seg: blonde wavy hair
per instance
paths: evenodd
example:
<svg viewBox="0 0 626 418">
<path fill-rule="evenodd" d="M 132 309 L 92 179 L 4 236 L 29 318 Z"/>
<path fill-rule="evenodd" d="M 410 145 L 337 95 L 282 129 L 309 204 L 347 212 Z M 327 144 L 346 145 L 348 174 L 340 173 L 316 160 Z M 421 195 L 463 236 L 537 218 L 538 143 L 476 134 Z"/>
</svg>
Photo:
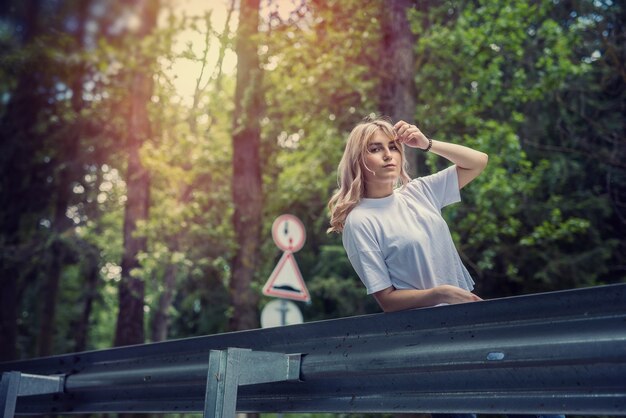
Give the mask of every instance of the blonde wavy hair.
<svg viewBox="0 0 626 418">
<path fill-rule="evenodd" d="M 366 119 L 354 127 L 348 138 L 344 153 L 338 167 L 338 188 L 331 198 L 328 204 L 330 215 L 330 227 L 326 233 L 343 231 L 346 218 L 353 208 L 358 204 L 365 193 L 365 185 L 363 175 L 363 170 L 368 169 L 365 163 L 365 154 L 369 152 L 367 147 L 375 133 L 381 132 L 390 139 L 395 139 L 396 133 L 389 119 L 385 117 L 377 117 L 372 119 Z M 400 174 L 397 185 L 405 185 L 411 180 L 406 170 L 406 164 L 403 146 L 399 148 L 402 160 Z"/>
</svg>

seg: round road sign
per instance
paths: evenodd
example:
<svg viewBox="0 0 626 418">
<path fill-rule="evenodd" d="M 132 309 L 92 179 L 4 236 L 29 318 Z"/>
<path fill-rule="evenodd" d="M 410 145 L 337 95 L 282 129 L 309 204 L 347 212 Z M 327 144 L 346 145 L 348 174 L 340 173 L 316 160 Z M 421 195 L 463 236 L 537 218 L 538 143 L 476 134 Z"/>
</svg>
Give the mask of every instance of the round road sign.
<svg viewBox="0 0 626 418">
<path fill-rule="evenodd" d="M 272 236 L 277 246 L 284 251 L 295 252 L 299 250 L 303 247 L 305 241 L 306 235 L 305 229 L 303 224 L 295 215 L 285 214 L 278 217 L 274 222 L 272 228 Z"/>
</svg>

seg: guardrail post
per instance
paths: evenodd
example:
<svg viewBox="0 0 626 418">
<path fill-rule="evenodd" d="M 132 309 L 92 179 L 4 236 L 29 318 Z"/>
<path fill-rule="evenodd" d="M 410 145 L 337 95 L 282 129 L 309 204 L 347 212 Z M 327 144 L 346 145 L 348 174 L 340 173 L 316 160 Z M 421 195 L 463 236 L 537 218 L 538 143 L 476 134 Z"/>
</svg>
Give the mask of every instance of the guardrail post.
<svg viewBox="0 0 626 418">
<path fill-rule="evenodd" d="M 2 418 L 13 418 L 15 411 L 18 396 L 23 396 L 63 392 L 63 376 L 46 376 L 26 374 L 16 371 L 2 373 L 2 378 L 0 384 L 0 410 L 2 413 Z"/>
<path fill-rule="evenodd" d="M 210 350 L 204 412 L 204 418 L 233 418 L 236 413 L 237 394 L 238 386 L 281 381 L 298 381 L 300 376 L 301 355 L 256 351 L 250 349 L 234 348 L 229 348 L 225 350 Z"/>
<path fill-rule="evenodd" d="M 0 410 L 2 413 L 2 418 L 13 418 L 15 411 L 21 375 L 21 372 L 4 372 L 2 376 L 0 384 Z"/>
</svg>

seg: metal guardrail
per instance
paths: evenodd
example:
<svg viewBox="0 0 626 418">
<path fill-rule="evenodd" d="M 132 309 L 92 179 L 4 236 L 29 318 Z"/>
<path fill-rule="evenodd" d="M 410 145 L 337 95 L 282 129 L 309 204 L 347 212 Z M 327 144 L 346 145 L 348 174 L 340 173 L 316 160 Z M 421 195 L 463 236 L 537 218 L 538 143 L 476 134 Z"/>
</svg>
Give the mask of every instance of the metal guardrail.
<svg viewBox="0 0 626 418">
<path fill-rule="evenodd" d="M 13 371 L 43 376 L 58 376 L 63 382 L 63 392 L 17 396 L 16 414 L 33 414 L 103 412 L 201 412 L 213 416 L 232 414 L 235 407 L 238 412 L 407 412 L 546 413 L 626 415 L 626 284 L 613 285 L 492 300 L 482 302 L 338 319 L 277 328 L 270 328 L 58 356 L 0 364 L 0 373 Z M 220 378 L 229 359 L 237 359 L 236 377 L 219 386 Z M 273 383 L 256 383 L 254 376 L 264 376 L 274 371 Z M 218 401 L 232 404 L 230 409 L 218 405 Z M 3 373 L 3 386 L 9 379 L 10 373 Z M 250 357 L 235 348 L 249 349 Z"/>
</svg>

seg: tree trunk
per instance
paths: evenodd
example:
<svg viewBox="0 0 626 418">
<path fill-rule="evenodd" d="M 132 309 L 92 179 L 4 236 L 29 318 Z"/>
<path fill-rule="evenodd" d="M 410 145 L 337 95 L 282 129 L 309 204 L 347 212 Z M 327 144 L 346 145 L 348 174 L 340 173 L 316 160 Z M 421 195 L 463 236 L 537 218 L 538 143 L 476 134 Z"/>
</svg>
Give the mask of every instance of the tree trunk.
<svg viewBox="0 0 626 418">
<path fill-rule="evenodd" d="M 65 143 L 60 145 L 58 185 L 52 226 L 56 240 L 69 229 L 73 227 L 72 222 L 67 218 L 66 213 L 71 197 L 73 182 L 78 175 L 77 167 L 81 163 L 77 161 L 81 136 L 81 129 L 80 112 L 83 107 L 82 97 L 84 68 L 82 66 L 73 76 L 71 87 L 73 93 L 71 101 L 72 109 L 76 116 L 76 122 L 72 128 L 71 132 L 66 138 Z M 52 343 L 55 332 L 57 296 L 59 291 L 60 281 L 66 258 L 67 247 L 60 242 L 55 242 L 51 249 L 53 253 L 49 270 L 42 288 L 43 292 L 41 296 L 42 303 L 42 311 L 38 341 L 38 355 L 42 357 L 52 355 Z M 84 1 L 79 4 L 77 20 L 79 25 L 75 38 L 77 48 L 82 48 L 90 1 Z"/>
<path fill-rule="evenodd" d="M 154 342 L 165 341 L 167 338 L 169 323 L 169 312 L 174 296 L 176 282 L 176 278 L 178 267 L 174 264 L 170 263 L 166 269 L 163 287 L 163 291 L 159 296 L 158 304 L 152 320 L 151 329 L 151 340 Z M 177 245 L 175 248 L 171 251 L 177 251 Z"/>
<path fill-rule="evenodd" d="M 0 119 L 0 143 L 2 147 L 0 154 L 0 203 L 3 212 L 0 218 L 0 234 L 3 238 L 0 249 L 0 362 L 18 359 L 17 349 L 19 297 L 20 291 L 25 285 L 22 281 L 23 275 L 20 264 L 20 253 L 28 240 L 28 231 L 25 235 L 21 229 L 23 216 L 41 209 L 39 199 L 33 198 L 42 193 L 40 167 L 36 167 L 32 157 L 38 150 L 39 139 L 32 131 L 32 116 L 43 106 L 41 97 L 37 92 L 39 86 L 36 75 L 30 71 L 24 71 L 18 76 L 17 85 L 11 93 L 9 102 L 4 113 Z M 39 22 L 41 3 L 33 0 L 26 0 L 23 7 L 24 15 L 17 19 L 23 34 L 22 45 L 29 45 L 40 33 L 42 28 Z M 15 18 L 8 7 L 2 7 L 0 18 L 10 20 Z"/>
<path fill-rule="evenodd" d="M 145 251 L 147 247 L 146 238 L 135 236 L 138 222 L 147 219 L 149 202 L 149 177 L 147 171 L 141 163 L 139 155 L 140 145 L 135 137 L 129 151 L 129 159 L 127 171 L 127 198 L 123 230 L 124 238 L 124 247 L 121 264 L 122 276 L 119 285 L 119 307 L 114 345 L 119 346 L 144 343 L 143 323 L 144 319 L 144 284 L 142 279 L 133 275 L 133 270 L 140 267 L 137 256 L 141 251 Z M 137 101 L 137 96 L 133 99 Z"/>
<path fill-rule="evenodd" d="M 258 295 L 251 288 L 260 253 L 260 234 L 262 218 L 262 183 L 259 152 L 260 146 L 260 126 L 259 122 L 263 108 L 262 73 L 260 68 L 255 37 L 258 33 L 259 15 L 259 0 L 241 0 L 236 49 L 238 60 L 235 100 L 235 111 L 233 117 L 233 173 L 232 188 L 234 207 L 233 223 L 238 246 L 232 265 L 232 275 L 230 285 L 232 304 L 234 310 L 229 325 L 231 330 L 240 330 L 258 327 L 258 316 L 257 311 Z"/>
<path fill-rule="evenodd" d="M 57 296 L 59 287 L 59 283 L 62 269 L 66 256 L 67 247 L 61 242 L 56 240 L 47 251 L 51 251 L 51 256 L 47 257 L 50 261 L 46 274 L 46 279 L 42 289 L 41 297 L 42 307 L 40 314 L 40 324 L 37 342 L 37 355 L 41 357 L 52 355 L 52 345 L 55 328 L 54 320 L 56 313 Z"/>
<path fill-rule="evenodd" d="M 382 113 L 391 117 L 394 122 L 402 120 L 419 125 L 419 121 L 416 121 L 416 88 L 414 80 L 416 59 L 414 49 L 416 39 L 411 31 L 407 15 L 408 10 L 414 7 L 416 2 L 412 0 L 390 0 L 383 8 L 385 13 L 382 23 L 382 42 L 381 77 L 380 106 Z M 406 155 L 409 167 L 409 172 L 412 177 L 426 173 L 424 155 L 415 148 L 405 147 Z M 426 130 L 429 127 L 420 127 Z"/>
<path fill-rule="evenodd" d="M 17 325 L 17 287 L 15 277 L 6 277 L 1 280 L 2 292 L 0 292 L 0 340 L 3 342 L 0 345 L 0 361 L 10 361 L 16 359 Z M 2 272 L 7 272 L 4 268 Z"/>
<path fill-rule="evenodd" d="M 100 269 L 98 249 L 90 245 L 89 251 L 85 261 L 82 272 L 85 277 L 85 284 L 83 290 L 83 308 L 81 316 L 73 324 L 75 346 L 74 349 L 75 352 L 85 351 L 87 347 L 89 324 L 93 303 L 98 294 L 97 288 L 100 275 L 99 271 Z"/>
<path fill-rule="evenodd" d="M 128 163 L 126 176 L 127 192 L 123 233 L 124 237 L 124 249 L 121 262 L 122 276 L 119 286 L 119 306 L 114 345 L 119 346 L 144 343 L 144 283 L 141 278 L 134 276 L 133 270 L 140 267 L 137 255 L 146 250 L 147 244 L 145 237 L 136 237 L 138 221 L 147 220 L 149 208 L 149 189 L 150 183 L 149 174 L 140 159 L 140 148 L 150 134 L 150 129 L 147 106 L 152 94 L 153 87 L 152 74 L 144 71 L 151 66 L 147 64 L 134 69 L 130 94 L 130 108 L 128 122 Z M 140 9 L 141 26 L 137 36 L 144 37 L 150 34 L 156 25 L 159 6 L 158 0 L 144 0 L 139 3 Z"/>
</svg>

